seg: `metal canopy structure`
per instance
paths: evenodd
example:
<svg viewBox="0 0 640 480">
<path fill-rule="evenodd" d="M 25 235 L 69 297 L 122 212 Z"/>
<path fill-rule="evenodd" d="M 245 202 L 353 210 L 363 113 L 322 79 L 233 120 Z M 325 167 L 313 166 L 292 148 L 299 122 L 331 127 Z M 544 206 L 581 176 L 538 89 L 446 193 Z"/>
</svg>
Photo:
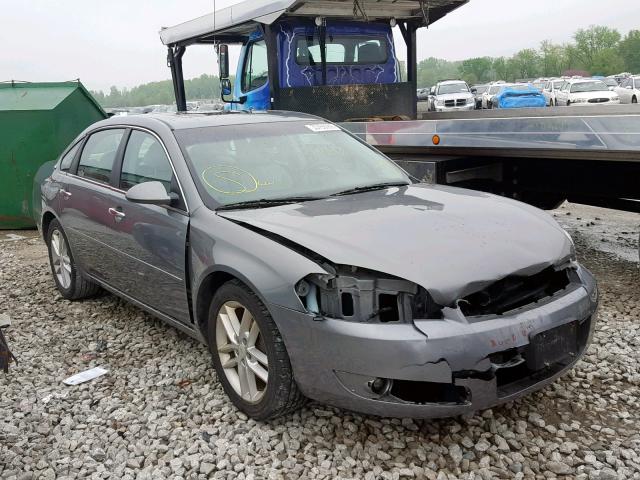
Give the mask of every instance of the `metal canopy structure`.
<svg viewBox="0 0 640 480">
<path fill-rule="evenodd" d="M 282 16 L 294 16 L 360 19 L 366 21 L 378 21 L 385 20 L 410 21 L 426 26 L 435 22 L 454 10 L 468 2 L 468 0 L 246 0 L 237 4 L 177 25 L 172 27 L 161 29 L 160 36 L 163 44 L 170 46 L 185 46 L 196 43 L 210 43 L 215 34 L 218 41 L 239 41 L 253 32 L 258 24 L 270 25 Z"/>
</svg>

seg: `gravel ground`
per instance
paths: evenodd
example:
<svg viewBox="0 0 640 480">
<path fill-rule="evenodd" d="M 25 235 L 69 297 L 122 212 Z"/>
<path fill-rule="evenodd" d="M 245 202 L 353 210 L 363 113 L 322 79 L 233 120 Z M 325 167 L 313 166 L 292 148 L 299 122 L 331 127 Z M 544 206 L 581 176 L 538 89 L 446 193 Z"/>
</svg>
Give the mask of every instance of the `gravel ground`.
<svg viewBox="0 0 640 480">
<path fill-rule="evenodd" d="M 235 410 L 217 382 L 205 347 L 111 295 L 80 303 L 64 302 L 54 289 L 43 243 L 30 231 L 30 239 L 0 242 L 0 312 L 10 315 L 14 323 L 7 336 L 21 363 L 0 379 L 0 478 L 213 478 L 236 479 L 287 478 L 420 479 L 525 478 L 640 479 L 640 275 L 636 264 L 597 249 L 581 235 L 576 235 L 582 261 L 597 275 L 602 293 L 601 316 L 593 344 L 582 362 L 569 374 L 542 391 L 511 404 L 466 417 L 435 421 L 418 421 L 369 417 L 312 403 L 298 413 L 268 424 L 254 422 Z M 65 387 L 63 378 L 96 365 L 110 369 L 108 375 L 81 386 Z M 571 205 L 556 212 L 557 219 L 579 216 Z"/>
</svg>

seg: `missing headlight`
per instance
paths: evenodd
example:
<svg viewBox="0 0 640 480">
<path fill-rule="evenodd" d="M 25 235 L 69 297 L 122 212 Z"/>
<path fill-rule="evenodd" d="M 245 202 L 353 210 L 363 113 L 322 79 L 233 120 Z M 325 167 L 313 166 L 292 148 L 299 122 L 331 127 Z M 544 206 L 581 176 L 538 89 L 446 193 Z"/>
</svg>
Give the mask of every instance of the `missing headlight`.
<svg viewBox="0 0 640 480">
<path fill-rule="evenodd" d="M 333 275 L 311 275 L 300 281 L 296 286 L 296 292 L 308 312 L 325 317 L 357 322 L 378 323 L 411 322 L 413 318 L 441 318 L 440 309 L 424 289 L 411 282 L 380 273 L 349 266 L 338 266 Z"/>
</svg>

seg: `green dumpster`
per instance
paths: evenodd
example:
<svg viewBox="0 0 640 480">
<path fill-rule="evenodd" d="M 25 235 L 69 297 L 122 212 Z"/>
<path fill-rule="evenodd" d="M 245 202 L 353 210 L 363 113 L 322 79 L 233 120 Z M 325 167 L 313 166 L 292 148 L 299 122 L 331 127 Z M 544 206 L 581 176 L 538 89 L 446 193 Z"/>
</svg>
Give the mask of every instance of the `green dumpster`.
<svg viewBox="0 0 640 480">
<path fill-rule="evenodd" d="M 29 228 L 35 225 L 32 216 L 32 195 L 34 175 L 42 164 L 57 158 L 75 137 L 89 125 L 107 117 L 106 113 L 80 82 L 42 83 L 6 82 L 0 84 L 0 229 L 10 229 Z"/>
</svg>

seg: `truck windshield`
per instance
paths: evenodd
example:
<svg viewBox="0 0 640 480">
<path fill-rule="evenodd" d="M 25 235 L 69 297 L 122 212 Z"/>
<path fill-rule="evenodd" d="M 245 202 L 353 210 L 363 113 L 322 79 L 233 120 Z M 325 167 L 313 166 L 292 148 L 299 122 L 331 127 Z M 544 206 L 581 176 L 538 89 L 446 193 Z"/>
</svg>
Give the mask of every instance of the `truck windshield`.
<svg viewBox="0 0 640 480">
<path fill-rule="evenodd" d="M 408 176 L 390 160 L 332 124 L 311 119 L 305 122 L 286 122 L 262 123 L 177 130 L 176 136 L 202 199 L 209 208 L 214 209 L 224 205 L 272 199 L 325 197 L 354 188 L 385 184 L 410 184 Z"/>
<path fill-rule="evenodd" d="M 383 64 L 388 61 L 387 41 L 384 37 L 377 38 L 358 36 L 342 36 L 334 35 L 327 37 L 325 50 L 326 54 L 326 63 L 334 65 L 347 64 L 351 65 L 358 64 Z M 315 37 L 303 37 L 296 40 L 296 62 L 301 65 L 320 65 L 322 60 L 319 39 Z"/>
<path fill-rule="evenodd" d="M 448 84 L 440 85 L 438 89 L 437 95 L 451 94 L 458 93 L 465 93 L 470 91 L 465 83 L 456 83 L 454 84 Z"/>
</svg>

